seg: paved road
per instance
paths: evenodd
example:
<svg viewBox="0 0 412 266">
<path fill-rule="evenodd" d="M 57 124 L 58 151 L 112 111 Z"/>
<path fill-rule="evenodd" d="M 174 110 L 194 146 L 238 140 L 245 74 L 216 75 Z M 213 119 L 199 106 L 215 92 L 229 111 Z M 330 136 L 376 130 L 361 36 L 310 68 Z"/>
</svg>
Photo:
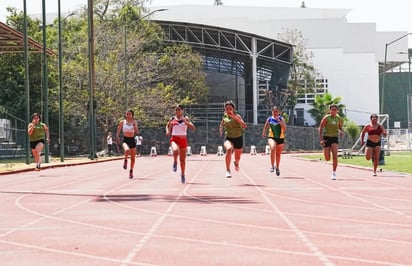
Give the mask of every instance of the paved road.
<svg viewBox="0 0 412 266">
<path fill-rule="evenodd" d="M 216 265 L 412 265 L 412 176 L 384 172 L 373 178 L 370 170 L 339 166 L 337 181 L 330 180 L 331 165 L 323 162 L 303 160 L 289 154 L 283 156 L 280 177 L 269 172 L 269 156 L 243 154 L 239 172 L 234 172 L 231 179 L 225 178 L 224 158 L 214 155 L 188 157 L 187 166 L 187 184 L 181 184 L 178 173 L 172 172 L 172 158 L 165 156 L 137 158 L 134 180 L 128 179 L 128 171 L 123 170 L 121 160 L 47 169 L 40 172 L 28 171 L 0 176 L 0 257 L 1 265 Z"/>
</svg>

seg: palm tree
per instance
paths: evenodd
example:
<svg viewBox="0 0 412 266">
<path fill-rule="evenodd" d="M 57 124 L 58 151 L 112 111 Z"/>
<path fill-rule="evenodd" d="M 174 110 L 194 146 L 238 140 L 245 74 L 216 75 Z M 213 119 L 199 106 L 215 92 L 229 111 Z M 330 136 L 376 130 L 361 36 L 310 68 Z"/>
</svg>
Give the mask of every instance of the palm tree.
<svg viewBox="0 0 412 266">
<path fill-rule="evenodd" d="M 327 91 L 325 94 L 321 95 L 316 95 L 313 103 L 311 104 L 313 108 L 308 111 L 314 119 L 316 121 L 316 125 L 317 127 L 320 123 L 322 119 L 329 111 L 329 106 L 335 103 L 338 107 L 338 114 L 344 119 L 345 119 L 345 115 L 344 115 L 343 111 L 346 106 L 345 105 L 341 103 L 342 99 L 343 98 L 339 96 L 335 98 L 329 93 Z"/>
</svg>

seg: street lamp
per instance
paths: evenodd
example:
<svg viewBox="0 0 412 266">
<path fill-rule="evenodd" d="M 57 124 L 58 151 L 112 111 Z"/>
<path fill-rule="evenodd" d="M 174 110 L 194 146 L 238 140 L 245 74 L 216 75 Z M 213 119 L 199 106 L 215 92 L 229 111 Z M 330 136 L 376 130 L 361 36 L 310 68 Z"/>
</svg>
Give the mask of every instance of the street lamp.
<svg viewBox="0 0 412 266">
<path fill-rule="evenodd" d="M 380 113 L 383 114 L 384 112 L 384 105 L 385 87 L 385 80 L 386 70 L 387 56 L 387 52 L 388 46 L 408 36 L 412 33 L 408 33 L 392 41 L 385 44 L 384 64 L 383 67 L 382 81 L 381 100 L 380 109 Z"/>
<path fill-rule="evenodd" d="M 162 9 L 158 9 L 151 12 L 143 16 L 136 20 L 132 23 L 128 25 L 126 23 L 123 27 L 124 35 L 124 60 L 125 64 L 124 75 L 124 84 L 125 88 L 126 104 L 126 109 L 128 109 L 129 108 L 128 103 L 128 98 L 129 100 L 128 93 L 128 85 L 127 81 L 128 75 L 128 65 L 127 46 L 127 27 L 142 20 L 147 17 L 157 12 L 160 12 L 168 10 L 163 8 Z"/>
</svg>

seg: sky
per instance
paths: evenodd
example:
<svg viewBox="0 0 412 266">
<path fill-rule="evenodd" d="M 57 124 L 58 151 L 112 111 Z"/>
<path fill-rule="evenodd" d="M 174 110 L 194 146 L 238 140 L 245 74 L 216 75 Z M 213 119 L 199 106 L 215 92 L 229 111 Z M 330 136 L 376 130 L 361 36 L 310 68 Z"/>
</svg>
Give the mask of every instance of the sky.
<svg viewBox="0 0 412 266">
<path fill-rule="evenodd" d="M 377 31 L 401 31 L 412 32 L 412 19 L 409 17 L 412 10 L 412 0 L 392 0 L 388 1 L 368 0 L 304 0 L 306 7 L 311 8 L 338 8 L 351 9 L 347 17 L 348 22 L 369 22 L 376 23 L 376 27 Z M 280 7 L 300 7 L 303 1 L 301 0 L 220 0 L 226 6 L 257 6 Z M 184 4 L 199 5 L 213 5 L 216 0 L 151 0 L 151 7 L 156 8 L 156 6 L 167 6 Z M 23 0 L 0 0 L 0 21 L 5 22 L 6 13 L 6 7 L 12 6 L 22 11 L 23 7 Z M 88 0 L 61 0 L 62 12 L 74 11 L 80 7 L 87 5 Z M 42 10 L 42 0 L 26 0 L 28 14 L 40 14 Z M 57 13 L 57 0 L 45 0 L 46 4 L 46 12 Z M 412 46 L 412 39 L 409 39 L 410 46 Z"/>
</svg>

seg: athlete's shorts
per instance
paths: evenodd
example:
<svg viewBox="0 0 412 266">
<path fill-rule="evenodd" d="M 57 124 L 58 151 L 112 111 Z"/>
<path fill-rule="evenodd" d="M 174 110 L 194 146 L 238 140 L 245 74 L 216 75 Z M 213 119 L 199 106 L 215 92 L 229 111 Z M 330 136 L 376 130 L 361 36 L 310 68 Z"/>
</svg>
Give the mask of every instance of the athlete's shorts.
<svg viewBox="0 0 412 266">
<path fill-rule="evenodd" d="M 325 136 L 323 137 L 324 143 L 324 147 L 330 147 L 331 145 L 335 143 L 338 144 L 338 137 L 329 137 Z"/>
<path fill-rule="evenodd" d="M 180 149 L 186 148 L 188 145 L 187 137 L 185 136 L 174 136 L 172 135 L 170 139 L 170 145 L 173 142 L 175 142 Z"/>
<path fill-rule="evenodd" d="M 130 149 L 132 148 L 136 148 L 136 144 L 135 139 L 134 137 L 124 137 L 123 139 L 123 143 L 126 143 Z"/>
<path fill-rule="evenodd" d="M 277 138 L 269 137 L 269 138 L 274 140 L 275 141 L 277 145 L 284 144 L 284 138 Z"/>
<path fill-rule="evenodd" d="M 45 143 L 44 139 L 40 139 L 42 140 L 32 141 L 30 143 L 30 147 L 31 149 L 35 149 L 38 143 L 43 143 L 43 144 Z"/>
<path fill-rule="evenodd" d="M 235 149 L 242 149 L 243 147 L 243 136 L 239 136 L 241 137 L 234 138 L 226 137 L 226 140 L 230 141 L 233 145 Z"/>
<path fill-rule="evenodd" d="M 373 142 L 369 140 L 367 140 L 366 145 L 366 147 L 374 148 L 380 146 L 381 146 L 381 141 L 375 142 Z"/>
</svg>

